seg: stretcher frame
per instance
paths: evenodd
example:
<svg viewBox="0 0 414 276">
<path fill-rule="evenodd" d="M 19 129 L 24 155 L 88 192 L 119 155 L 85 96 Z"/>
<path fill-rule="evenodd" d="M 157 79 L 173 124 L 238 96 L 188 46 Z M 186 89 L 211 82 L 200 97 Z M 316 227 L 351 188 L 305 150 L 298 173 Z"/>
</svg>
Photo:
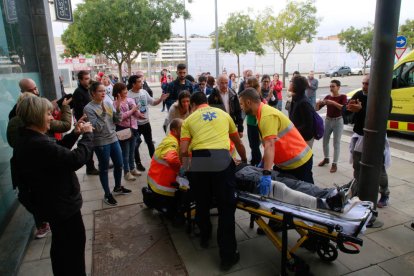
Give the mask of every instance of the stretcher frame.
<svg viewBox="0 0 414 276">
<path fill-rule="evenodd" d="M 304 263 L 295 253 L 300 247 L 304 247 L 312 251 L 316 251 L 322 260 L 330 262 L 334 261 L 338 255 L 338 247 L 343 253 L 356 254 L 360 252 L 357 245 L 363 246 L 363 240 L 357 237 L 374 212 L 371 207 L 365 214 L 353 235 L 346 234 L 342 233 L 342 227 L 338 225 L 316 221 L 310 218 L 282 210 L 276 206 L 271 208 L 271 211 L 262 210 L 258 201 L 252 200 L 252 197 L 261 200 L 260 196 L 251 194 L 246 192 L 238 192 L 237 197 L 237 208 L 245 211 L 251 214 L 250 228 L 253 228 L 255 222 L 264 232 L 269 239 L 282 254 L 281 263 L 281 275 L 287 275 L 287 269 L 294 271 L 300 274 L 305 274 L 309 272 L 309 266 Z M 301 237 L 294 246 L 289 249 L 288 244 L 288 230 L 295 229 Z M 268 218 L 281 223 L 281 237 L 276 233 L 272 229 L 262 218 Z M 354 249 L 347 248 L 344 244 L 354 247 Z M 330 241 L 337 243 L 336 248 Z M 315 224 L 312 226 L 304 222 Z"/>
</svg>

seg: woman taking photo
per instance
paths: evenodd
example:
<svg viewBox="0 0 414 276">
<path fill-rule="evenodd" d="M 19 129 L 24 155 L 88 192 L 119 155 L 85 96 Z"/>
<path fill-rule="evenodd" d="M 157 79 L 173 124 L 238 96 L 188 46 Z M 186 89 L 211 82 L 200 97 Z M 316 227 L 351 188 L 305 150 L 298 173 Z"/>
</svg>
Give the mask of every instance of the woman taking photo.
<svg viewBox="0 0 414 276">
<path fill-rule="evenodd" d="M 108 101 L 104 101 L 105 97 L 105 87 L 99 82 L 95 82 L 90 87 L 90 93 L 93 100 L 84 107 L 84 112 L 94 128 L 94 137 L 93 142 L 95 147 L 94 148 L 96 154 L 99 162 L 99 176 L 101 184 L 104 190 L 104 202 L 109 205 L 113 206 L 117 205 L 117 201 L 114 199 L 109 187 L 108 173 L 109 161 L 111 157 L 114 167 L 113 175 L 114 173 L 115 186 L 113 192 L 115 194 L 127 194 L 132 191 L 121 186 L 122 172 L 122 168 L 123 164 L 122 159 L 122 153 L 115 129 L 115 123 L 121 122 L 122 116 L 120 108 L 121 101 L 117 101 L 115 104 L 115 109 Z"/>
<path fill-rule="evenodd" d="M 136 169 L 135 164 L 134 151 L 138 134 L 137 118 L 143 118 L 136 105 L 134 100 L 127 97 L 128 93 L 128 90 L 125 84 L 121 83 L 116 83 L 113 87 L 114 106 L 119 104 L 121 113 L 122 113 L 122 118 L 121 122 L 116 123 L 116 131 L 120 131 L 124 129 L 130 129 L 132 134 L 129 139 L 121 140 L 119 141 L 122 151 L 124 174 L 124 179 L 128 181 L 133 181 L 137 179 L 133 176 L 140 176 L 141 172 Z"/>
<path fill-rule="evenodd" d="M 178 118 L 184 120 L 190 115 L 190 98 L 191 94 L 186 90 L 184 90 L 179 93 L 177 102 L 173 104 L 170 108 L 169 113 L 167 117 L 164 122 L 163 128 L 166 133 L 167 133 L 167 129 L 169 125 L 173 119 Z"/>
<path fill-rule="evenodd" d="M 19 187 L 19 200 L 32 214 L 49 222 L 52 233 L 52 240 L 50 254 L 54 275 L 85 275 L 85 229 L 81 213 L 82 201 L 79 183 L 75 171 L 82 167 L 92 156 L 92 125 L 79 120 L 74 130 L 57 143 L 46 134 L 50 128 L 50 124 L 53 119 L 52 114 L 53 106 L 47 99 L 38 97 L 27 97 L 20 102 L 17 110 L 17 114 L 25 126 L 21 129 L 15 145 L 11 166 L 13 178 L 13 183 Z M 83 134 L 75 149 L 71 149 L 78 139 L 80 134 Z"/>
</svg>

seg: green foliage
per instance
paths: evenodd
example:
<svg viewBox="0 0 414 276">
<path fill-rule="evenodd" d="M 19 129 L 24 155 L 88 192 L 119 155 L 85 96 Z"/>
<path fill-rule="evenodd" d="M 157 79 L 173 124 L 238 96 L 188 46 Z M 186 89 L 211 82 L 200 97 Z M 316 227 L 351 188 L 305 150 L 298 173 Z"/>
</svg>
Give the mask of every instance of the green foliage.
<svg viewBox="0 0 414 276">
<path fill-rule="evenodd" d="M 303 41 L 311 42 L 316 34 L 320 19 L 316 17 L 316 8 L 313 0 L 306 0 L 308 1 L 301 2 L 289 1 L 285 9 L 283 9 L 277 16 L 272 9 L 267 9 L 263 16 L 258 18 L 258 27 L 260 36 L 260 40 L 269 45 L 277 52 L 283 61 L 283 80 L 284 84 L 284 78 L 287 59 L 294 48 Z"/>
<path fill-rule="evenodd" d="M 181 16 L 188 18 L 189 14 L 184 8 L 182 1 L 178 0 L 159 0 L 155 1 L 145 0 L 88 0 L 83 3 L 78 5 L 77 9 L 74 13 L 74 21 L 65 32 L 62 36 L 62 40 L 66 47 L 67 51 L 71 55 L 84 54 L 88 53 L 93 54 L 101 53 L 118 64 L 120 70 L 124 61 L 128 63 L 129 75 L 132 62 L 141 52 L 156 52 L 159 47 L 159 43 L 169 39 L 171 35 L 171 24 Z"/>
<path fill-rule="evenodd" d="M 372 50 L 373 32 L 373 28 L 370 24 L 370 26 L 361 28 L 362 29 L 357 29 L 352 26 L 346 30 L 342 30 L 338 35 L 340 44 L 346 46 L 346 51 L 349 52 L 353 51 L 360 55 L 363 59 L 365 64 L 371 57 Z"/>
<path fill-rule="evenodd" d="M 255 21 L 251 19 L 248 15 L 240 13 L 231 13 L 225 24 L 219 27 L 219 31 L 218 42 L 220 50 L 227 53 L 234 53 L 237 57 L 239 75 L 240 77 L 240 72 L 239 59 L 241 54 L 245 54 L 250 51 L 262 56 L 265 52 L 258 38 L 258 34 L 256 28 Z M 212 48 L 215 48 L 215 36 L 213 38 Z"/>
<path fill-rule="evenodd" d="M 404 24 L 400 26 L 399 35 L 402 35 L 406 37 L 408 46 L 412 49 L 414 49 L 414 20 L 411 20 L 407 19 Z"/>
</svg>

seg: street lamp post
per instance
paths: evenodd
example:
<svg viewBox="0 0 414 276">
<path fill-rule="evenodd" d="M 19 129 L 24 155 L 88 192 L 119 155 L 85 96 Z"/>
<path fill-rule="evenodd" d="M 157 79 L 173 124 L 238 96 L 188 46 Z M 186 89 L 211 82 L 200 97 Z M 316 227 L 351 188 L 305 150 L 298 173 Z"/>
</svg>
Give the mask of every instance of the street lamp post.
<svg viewBox="0 0 414 276">
<path fill-rule="evenodd" d="M 217 0 L 215 0 L 215 30 L 216 54 L 216 77 L 220 76 L 219 75 L 219 49 L 218 38 L 219 40 L 218 31 L 218 15 L 217 4 Z"/>
<path fill-rule="evenodd" d="M 185 47 L 185 62 L 187 69 L 188 72 L 188 58 L 187 41 L 187 32 L 186 23 L 186 19 L 184 16 L 184 31 Z M 186 4 L 186 0 L 182 1 L 184 2 L 184 9 L 185 11 Z"/>
</svg>

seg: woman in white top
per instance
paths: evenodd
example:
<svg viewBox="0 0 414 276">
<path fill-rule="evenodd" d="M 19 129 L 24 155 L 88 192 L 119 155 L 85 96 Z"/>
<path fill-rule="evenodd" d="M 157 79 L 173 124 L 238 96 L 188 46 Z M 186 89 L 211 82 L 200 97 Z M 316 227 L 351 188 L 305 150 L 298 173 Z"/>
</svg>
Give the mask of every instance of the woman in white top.
<svg viewBox="0 0 414 276">
<path fill-rule="evenodd" d="M 167 129 L 171 121 L 176 118 L 185 119 L 190 115 L 190 98 L 191 94 L 186 90 L 184 90 L 179 93 L 177 102 L 174 103 L 170 108 L 169 113 L 163 125 L 163 129 L 167 134 Z"/>
</svg>

